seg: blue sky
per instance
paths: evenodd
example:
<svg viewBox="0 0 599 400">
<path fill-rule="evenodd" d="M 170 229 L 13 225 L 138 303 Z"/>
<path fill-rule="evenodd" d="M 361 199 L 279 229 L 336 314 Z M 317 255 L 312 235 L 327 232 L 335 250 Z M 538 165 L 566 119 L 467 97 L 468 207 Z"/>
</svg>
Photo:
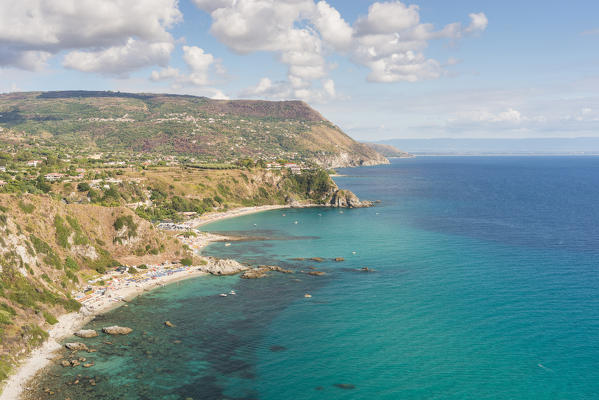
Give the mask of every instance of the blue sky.
<svg viewBox="0 0 599 400">
<path fill-rule="evenodd" d="M 75 89 L 186 93 L 219 98 L 304 99 L 352 136 L 361 140 L 445 137 L 566 137 L 599 136 L 599 3 L 590 1 L 561 2 L 553 1 L 409 1 L 220 0 L 102 0 L 11 0 L 0 3 L 0 92 Z"/>
</svg>

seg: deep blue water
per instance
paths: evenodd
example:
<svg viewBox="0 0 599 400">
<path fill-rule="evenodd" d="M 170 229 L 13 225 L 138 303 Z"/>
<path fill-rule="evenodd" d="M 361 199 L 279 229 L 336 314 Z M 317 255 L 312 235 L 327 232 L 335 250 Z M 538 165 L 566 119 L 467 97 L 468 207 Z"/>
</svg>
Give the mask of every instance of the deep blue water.
<svg viewBox="0 0 599 400">
<path fill-rule="evenodd" d="M 336 183 L 367 199 L 382 200 L 375 208 L 350 210 L 320 209 L 279 210 L 230 219 L 207 226 L 206 230 L 267 237 L 272 240 L 212 244 L 204 253 L 222 257 L 233 257 L 256 264 L 271 263 L 293 268 L 294 275 L 275 274 L 262 280 L 242 280 L 236 277 L 195 279 L 152 292 L 90 324 L 97 328 L 112 322 L 136 327 L 135 333 L 106 346 L 97 338 L 98 353 L 91 354 L 97 365 L 87 371 L 54 368 L 51 384 L 73 381 L 75 373 L 87 373 L 97 378 L 97 386 L 74 385 L 62 390 L 88 399 L 234 399 L 597 399 L 599 382 L 599 157 L 423 157 L 397 160 L 388 166 L 341 170 Z M 325 257 L 325 262 L 295 261 L 294 257 Z M 327 273 L 319 277 L 304 274 L 311 266 Z M 239 295 L 222 298 L 216 294 L 235 288 Z M 174 329 L 163 328 L 165 318 L 178 325 Z M 373 268 L 376 272 L 359 272 L 362 267 Z M 332 257 L 345 257 L 345 262 L 333 262 Z"/>
</svg>

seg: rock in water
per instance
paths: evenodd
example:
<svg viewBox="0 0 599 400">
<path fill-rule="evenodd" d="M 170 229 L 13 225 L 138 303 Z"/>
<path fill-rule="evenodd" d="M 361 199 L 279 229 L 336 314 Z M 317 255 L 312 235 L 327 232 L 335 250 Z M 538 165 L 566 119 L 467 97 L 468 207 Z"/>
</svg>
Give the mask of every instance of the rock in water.
<svg viewBox="0 0 599 400">
<path fill-rule="evenodd" d="M 98 333 L 94 330 L 80 330 L 76 332 L 75 331 L 74 335 L 83 338 L 90 338 L 97 337 L 98 335 Z"/>
<path fill-rule="evenodd" d="M 374 204 L 369 201 L 360 201 L 358 197 L 353 193 L 348 190 L 339 189 L 333 193 L 329 202 L 330 206 L 334 207 L 353 208 L 357 208 L 370 207 Z"/>
<path fill-rule="evenodd" d="M 325 275 L 325 272 L 321 271 L 311 271 L 307 273 L 309 274 L 308 275 L 316 276 L 320 276 Z"/>
<path fill-rule="evenodd" d="M 248 270 L 248 267 L 234 260 L 230 259 L 219 259 L 209 258 L 207 264 L 199 267 L 200 270 L 214 275 L 231 275 Z"/>
<path fill-rule="evenodd" d="M 105 333 L 111 335 L 126 335 L 132 332 L 132 329 L 128 327 L 112 326 L 108 327 L 105 327 L 101 330 Z"/>
<path fill-rule="evenodd" d="M 164 324 L 167 327 L 174 327 L 174 324 L 169 321 L 165 321 Z"/>
<path fill-rule="evenodd" d="M 75 351 L 88 351 L 88 347 L 84 343 L 76 342 L 72 342 L 70 343 L 66 343 L 65 346 L 67 349 Z"/>
<path fill-rule="evenodd" d="M 335 386 L 342 389 L 355 389 L 355 385 L 351 384 L 343 383 L 337 383 L 333 386 Z"/>
</svg>

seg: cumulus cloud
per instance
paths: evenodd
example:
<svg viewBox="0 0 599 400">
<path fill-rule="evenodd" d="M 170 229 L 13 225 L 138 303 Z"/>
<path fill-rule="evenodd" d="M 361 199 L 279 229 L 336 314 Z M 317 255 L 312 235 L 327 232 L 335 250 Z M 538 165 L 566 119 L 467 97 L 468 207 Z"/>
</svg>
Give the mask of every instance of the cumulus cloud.
<svg viewBox="0 0 599 400">
<path fill-rule="evenodd" d="M 169 62 L 170 55 L 175 45 L 171 42 L 162 42 L 150 43 L 129 38 L 126 44 L 119 46 L 113 46 L 103 50 L 95 51 L 71 51 L 64 57 L 63 66 L 85 72 L 95 72 L 103 74 L 108 74 L 121 75 L 137 69 L 150 65 L 165 65 Z"/>
<path fill-rule="evenodd" d="M 206 87 L 212 83 L 210 76 L 213 71 L 219 75 L 225 72 L 220 60 L 215 58 L 212 54 L 205 52 L 202 48 L 195 46 L 183 46 L 183 59 L 187 67 L 187 71 L 183 72 L 176 68 L 170 66 L 157 70 L 152 71 L 149 79 L 156 82 L 161 81 L 166 81 L 171 83 L 171 88 L 177 91 L 188 88 L 194 88 L 194 93 L 218 99 L 224 99 L 228 98 L 221 90 Z"/>
<path fill-rule="evenodd" d="M 263 77 L 256 86 L 248 88 L 241 92 L 241 97 L 252 98 L 266 98 L 278 100 L 293 99 L 300 99 L 309 102 L 321 103 L 332 100 L 337 97 L 334 81 L 330 79 L 323 79 L 318 86 L 306 86 L 298 87 L 294 86 L 292 82 L 284 81 L 273 82 L 270 78 Z"/>
<path fill-rule="evenodd" d="M 369 68 L 368 80 L 374 82 L 416 81 L 439 78 L 443 73 L 443 66 L 436 60 L 428 58 L 422 53 L 432 39 L 447 39 L 453 41 L 486 29 L 488 21 L 484 13 L 469 13 L 470 23 L 465 27 L 459 22 L 448 24 L 437 31 L 431 23 L 422 23 L 418 6 L 405 4 L 400 1 L 376 2 L 370 5 L 366 14 L 361 16 L 351 25 L 345 21 L 339 12 L 324 0 L 317 2 L 313 0 L 194 0 L 196 5 L 210 14 L 212 18 L 211 33 L 236 53 L 243 54 L 259 51 L 266 51 L 275 53 L 279 61 L 288 66 L 287 82 L 262 81 L 246 93 L 261 93 L 265 96 L 279 96 L 283 93 L 298 97 L 324 92 L 322 81 L 327 78 L 330 68 L 326 58 L 333 52 L 338 52 L 349 57 L 355 63 Z M 314 83 L 320 83 L 320 88 L 314 88 Z"/>
<path fill-rule="evenodd" d="M 133 2 L 125 0 L 104 0 L 100 2 L 93 0 L 22 0 L 18 1 L 0 2 L 0 65 L 33 70 L 41 68 L 50 56 L 63 51 L 69 52 L 64 64 L 68 67 L 87 71 L 122 74 L 139 67 L 164 62 L 166 52 L 170 54 L 174 40 L 168 30 L 183 19 L 176 0 L 138 0 Z M 136 54 L 143 57 L 136 63 L 133 59 Z M 152 53 L 147 56 L 140 54 L 144 49 Z M 95 63 L 92 58 L 101 58 Z M 118 67 L 121 60 L 122 69 Z"/>
</svg>

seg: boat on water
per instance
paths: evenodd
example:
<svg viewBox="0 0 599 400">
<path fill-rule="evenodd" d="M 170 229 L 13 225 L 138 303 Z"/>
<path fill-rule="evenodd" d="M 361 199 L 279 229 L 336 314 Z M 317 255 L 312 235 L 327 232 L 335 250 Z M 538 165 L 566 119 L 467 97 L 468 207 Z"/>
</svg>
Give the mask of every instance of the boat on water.
<svg viewBox="0 0 599 400">
<path fill-rule="evenodd" d="M 231 243 L 225 243 L 225 245 L 226 247 L 231 246 Z"/>
<path fill-rule="evenodd" d="M 226 297 L 229 296 L 225 293 L 222 293 L 218 296 L 222 297 Z"/>
<path fill-rule="evenodd" d="M 236 295 L 236 294 L 235 290 L 231 290 L 229 293 L 229 295 Z"/>
</svg>

